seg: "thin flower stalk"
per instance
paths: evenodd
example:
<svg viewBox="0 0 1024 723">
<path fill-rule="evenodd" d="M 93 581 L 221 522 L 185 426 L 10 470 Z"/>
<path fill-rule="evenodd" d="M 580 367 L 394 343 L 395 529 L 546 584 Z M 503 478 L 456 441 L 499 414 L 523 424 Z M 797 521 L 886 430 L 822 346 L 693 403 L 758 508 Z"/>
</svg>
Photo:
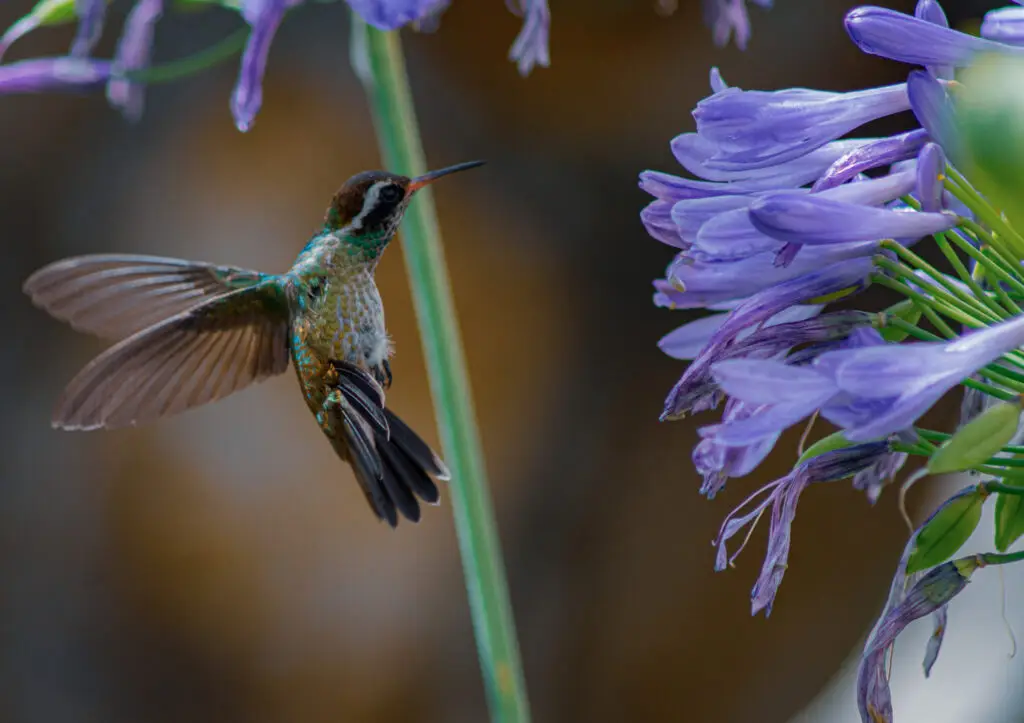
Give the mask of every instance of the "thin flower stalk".
<svg viewBox="0 0 1024 723">
<path fill-rule="evenodd" d="M 496 520 L 488 486 L 482 448 L 433 199 L 427 189 L 418 204 L 408 209 L 402 231 L 404 253 L 424 350 L 442 444 L 452 472 L 451 493 L 454 516 L 477 643 L 492 720 L 504 723 L 528 723 L 530 715 Z M 427 170 L 398 34 L 382 32 L 353 18 L 355 32 L 364 36 L 357 44 L 366 48 L 366 89 L 373 111 L 382 156 L 389 167 L 408 176 L 419 176 Z"/>
</svg>

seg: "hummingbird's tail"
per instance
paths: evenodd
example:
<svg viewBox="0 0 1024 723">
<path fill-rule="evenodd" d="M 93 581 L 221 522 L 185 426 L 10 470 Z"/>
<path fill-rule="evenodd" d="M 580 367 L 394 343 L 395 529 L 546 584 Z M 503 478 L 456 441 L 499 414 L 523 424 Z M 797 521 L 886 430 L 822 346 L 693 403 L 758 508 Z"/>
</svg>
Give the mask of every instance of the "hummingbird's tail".
<svg viewBox="0 0 1024 723">
<path fill-rule="evenodd" d="M 336 385 L 325 401 L 326 431 L 339 455 L 351 463 L 361 488 L 374 512 L 393 527 L 397 525 L 399 512 L 413 523 L 421 518 L 418 499 L 430 504 L 437 504 L 440 494 L 431 477 L 447 481 L 450 476 L 446 466 L 422 439 L 396 415 L 384 406 L 383 390 L 369 374 L 360 368 L 344 362 L 331 362 L 338 374 Z"/>
</svg>

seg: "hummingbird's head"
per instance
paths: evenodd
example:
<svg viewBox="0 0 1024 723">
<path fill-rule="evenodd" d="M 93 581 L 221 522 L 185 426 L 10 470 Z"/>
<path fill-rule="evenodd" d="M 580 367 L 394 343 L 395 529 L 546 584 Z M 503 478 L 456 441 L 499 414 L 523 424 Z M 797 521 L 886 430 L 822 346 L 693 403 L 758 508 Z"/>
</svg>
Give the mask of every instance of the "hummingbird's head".
<svg viewBox="0 0 1024 723">
<path fill-rule="evenodd" d="M 419 190 L 446 175 L 480 166 L 484 161 L 472 161 L 430 172 L 416 178 L 412 178 L 384 171 L 368 171 L 357 174 L 346 181 L 335 195 L 325 217 L 325 226 L 332 231 L 346 231 L 348 236 L 376 239 L 386 243 L 394 234 L 413 195 Z"/>
</svg>

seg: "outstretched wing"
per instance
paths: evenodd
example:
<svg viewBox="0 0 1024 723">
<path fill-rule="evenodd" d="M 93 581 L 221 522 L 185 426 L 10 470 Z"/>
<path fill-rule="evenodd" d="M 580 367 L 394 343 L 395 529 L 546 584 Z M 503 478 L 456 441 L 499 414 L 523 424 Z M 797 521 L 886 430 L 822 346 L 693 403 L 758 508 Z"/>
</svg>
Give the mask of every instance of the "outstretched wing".
<svg viewBox="0 0 1024 723">
<path fill-rule="evenodd" d="M 222 295 L 146 329 L 116 344 L 85 367 L 68 385 L 54 412 L 53 426 L 65 429 L 115 428 L 147 422 L 219 399 L 262 379 L 284 372 L 288 365 L 288 316 L 286 296 L 279 283 L 272 279 L 251 287 Z"/>
<path fill-rule="evenodd" d="M 431 476 L 444 481 L 449 478 L 448 470 L 423 440 L 385 406 L 383 390 L 373 377 L 360 368 L 346 363 L 332 362 L 338 373 L 337 387 L 325 402 L 325 410 L 331 417 L 331 440 L 340 455 L 351 462 L 360 487 L 374 512 L 393 527 L 397 525 L 398 513 L 413 522 L 420 520 L 420 500 L 434 505 L 439 499 L 439 491 Z"/>
<path fill-rule="evenodd" d="M 140 330 L 201 303 L 238 289 L 249 287 L 266 280 L 267 276 L 255 271 L 155 256 L 102 254 L 68 258 L 43 267 L 28 278 L 22 287 L 35 304 L 80 331 L 115 340 L 123 339 Z"/>
</svg>

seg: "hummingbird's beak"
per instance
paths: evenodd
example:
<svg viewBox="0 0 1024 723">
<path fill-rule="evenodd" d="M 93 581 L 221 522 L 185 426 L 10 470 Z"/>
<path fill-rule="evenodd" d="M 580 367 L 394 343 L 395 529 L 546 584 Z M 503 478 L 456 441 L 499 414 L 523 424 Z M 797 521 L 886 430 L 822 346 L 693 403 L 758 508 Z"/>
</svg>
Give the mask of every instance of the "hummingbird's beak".
<svg viewBox="0 0 1024 723">
<path fill-rule="evenodd" d="M 411 180 L 408 186 L 408 192 L 411 194 L 432 183 L 442 177 L 450 174 L 478 167 L 484 164 L 486 161 L 470 161 L 429 172 Z"/>
</svg>

